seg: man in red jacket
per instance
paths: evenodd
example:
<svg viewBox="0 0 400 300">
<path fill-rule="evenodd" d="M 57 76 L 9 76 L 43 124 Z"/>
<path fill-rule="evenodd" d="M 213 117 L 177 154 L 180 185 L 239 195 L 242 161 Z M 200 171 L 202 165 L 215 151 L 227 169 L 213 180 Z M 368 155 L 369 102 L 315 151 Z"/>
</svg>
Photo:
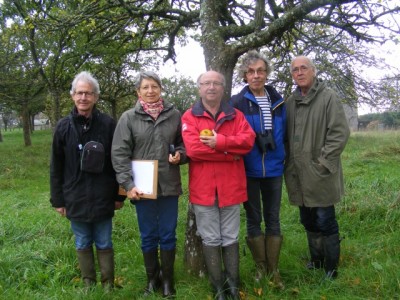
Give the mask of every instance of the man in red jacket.
<svg viewBox="0 0 400 300">
<path fill-rule="evenodd" d="M 182 118 L 182 135 L 187 151 L 187 155 L 190 159 L 189 166 L 189 188 L 190 198 L 196 217 L 197 229 L 202 238 L 204 256 L 210 280 L 218 299 L 225 299 L 224 290 L 234 299 L 239 299 L 239 248 L 238 239 L 240 223 L 240 204 L 247 200 L 245 171 L 242 157 L 251 150 L 254 143 L 255 135 L 242 113 L 232 107 L 223 99 L 225 84 L 225 79 L 223 75 L 214 71 L 209 71 L 199 76 L 197 83 L 199 90 L 200 100 L 195 103 L 192 108 L 185 112 Z M 222 270 L 221 251 L 225 272 L 226 278 L 224 278 Z"/>
</svg>

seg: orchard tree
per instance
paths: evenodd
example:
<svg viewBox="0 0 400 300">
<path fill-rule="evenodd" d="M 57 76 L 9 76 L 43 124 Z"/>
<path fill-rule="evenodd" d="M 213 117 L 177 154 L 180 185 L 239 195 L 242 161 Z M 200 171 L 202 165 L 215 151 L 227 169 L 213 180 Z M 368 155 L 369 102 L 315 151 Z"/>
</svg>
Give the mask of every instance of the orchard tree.
<svg viewBox="0 0 400 300">
<path fill-rule="evenodd" d="M 387 75 L 379 81 L 379 88 L 380 86 L 379 92 L 374 96 L 379 99 L 378 101 L 385 104 L 384 108 L 388 111 L 400 112 L 400 75 L 390 76 Z M 382 107 L 383 105 L 378 106 Z"/>
<path fill-rule="evenodd" d="M 33 127 L 31 125 L 31 117 L 40 111 L 44 109 L 43 83 L 40 78 L 38 70 L 32 61 L 29 50 L 20 43 L 19 32 L 14 30 L 13 26 L 10 28 L 2 28 L 2 33 L 0 43 L 0 83 L 1 81 L 0 89 L 3 111 L 8 112 L 13 110 L 17 112 L 22 120 L 25 147 L 31 145 L 31 132 Z"/>
<path fill-rule="evenodd" d="M 116 120 L 118 120 L 119 116 L 126 110 L 132 107 L 136 97 L 133 81 L 133 74 L 130 74 L 129 65 L 123 62 L 123 60 L 116 58 L 115 60 L 106 58 L 109 63 L 95 64 L 91 63 L 89 68 L 99 81 L 100 89 L 100 97 L 97 105 L 102 111 L 107 112 Z"/>
<path fill-rule="evenodd" d="M 1 15 L 3 23 L 10 22 L 15 30 L 19 32 L 21 46 L 25 44 L 31 53 L 32 60 L 39 71 L 39 75 L 45 83 L 52 102 L 51 107 L 53 113 L 49 116 L 53 125 L 62 115 L 62 103 L 69 95 L 70 85 L 74 77 L 80 70 L 85 69 L 94 73 L 101 68 L 111 71 L 118 65 L 117 73 L 113 74 L 101 72 L 105 76 L 103 82 L 111 78 L 119 78 L 124 73 L 129 62 L 121 60 L 121 58 L 131 59 L 127 54 L 135 53 L 136 45 L 133 38 L 127 42 L 125 35 L 130 36 L 125 27 L 121 35 L 120 28 L 111 26 L 119 16 L 118 7 L 114 7 L 113 13 L 107 15 L 103 6 L 107 1 L 90 2 L 80 1 L 6 1 L 1 5 L 2 11 Z M 115 99 L 108 93 L 103 100 L 110 103 L 112 114 L 116 116 Z M 93 19 L 93 15 L 97 15 L 97 19 Z M 135 61 L 141 61 L 139 57 Z M 105 18 L 101 17 L 104 12 Z M 126 81 L 127 78 L 120 78 Z"/>
<path fill-rule="evenodd" d="M 394 22 L 390 17 L 398 15 L 400 8 L 394 1 L 324 0 L 291 1 L 257 0 L 252 1 L 208 0 L 201 1 L 181 0 L 172 1 L 160 0 L 151 1 L 146 0 L 124 1 L 120 0 L 105 4 L 100 1 L 98 5 L 108 6 L 108 12 L 117 6 L 124 9 L 125 13 L 121 14 L 118 22 L 112 25 L 135 33 L 126 41 L 131 41 L 139 36 L 142 41 L 151 40 L 151 36 L 163 34 L 165 38 L 158 43 L 150 45 L 144 43 L 139 45 L 141 50 L 156 49 L 165 51 L 164 60 L 170 59 L 175 60 L 175 44 L 184 41 L 189 29 L 200 29 L 192 36 L 201 43 L 204 52 L 206 68 L 216 70 L 224 74 L 227 80 L 227 96 L 230 92 L 234 68 L 239 57 L 251 49 L 267 48 L 270 53 L 280 53 L 280 59 L 285 62 L 287 68 L 287 61 L 295 55 L 304 53 L 296 51 L 297 43 L 318 45 L 320 36 L 329 37 L 332 43 L 343 38 L 350 39 L 359 45 L 363 42 L 370 42 L 383 43 L 389 39 L 395 38 L 399 32 L 399 24 Z M 320 54 L 328 56 L 334 50 L 327 46 Z M 144 20 L 142 28 L 135 28 L 138 19 Z M 343 63 L 350 64 L 352 58 L 349 54 Z M 324 32 L 321 27 L 329 29 Z"/>
<path fill-rule="evenodd" d="M 30 51 L 32 61 L 38 70 L 38 74 L 45 83 L 48 91 L 52 99 L 53 115 L 49 116 L 53 124 L 61 117 L 60 110 L 60 104 L 62 95 L 66 90 L 76 68 L 80 66 L 85 59 L 86 55 L 78 52 L 73 52 L 74 42 L 70 26 L 61 27 L 57 26 L 57 21 L 50 17 L 48 12 L 51 11 L 63 14 L 68 12 L 66 4 L 67 1 L 57 1 L 57 5 L 52 1 L 37 2 L 29 1 L 4 1 L 2 8 L 4 13 L 3 17 L 12 20 L 11 26 L 18 34 L 20 38 L 20 45 Z M 79 38 L 76 44 L 82 41 Z"/>
<path fill-rule="evenodd" d="M 163 89 L 164 98 L 175 105 L 176 108 L 182 113 L 192 106 L 198 97 L 198 89 L 196 83 L 191 79 L 187 77 L 182 76 L 178 77 L 174 76 L 170 78 L 166 78 L 162 79 Z"/>
</svg>

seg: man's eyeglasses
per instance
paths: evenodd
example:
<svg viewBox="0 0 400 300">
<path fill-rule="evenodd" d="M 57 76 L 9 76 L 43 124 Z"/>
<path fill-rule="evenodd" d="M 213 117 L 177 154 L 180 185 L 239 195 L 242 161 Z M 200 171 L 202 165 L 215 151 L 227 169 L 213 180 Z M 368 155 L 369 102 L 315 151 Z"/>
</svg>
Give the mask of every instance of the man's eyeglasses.
<svg viewBox="0 0 400 300">
<path fill-rule="evenodd" d="M 216 87 L 220 87 L 223 86 L 223 83 L 215 81 L 208 81 L 200 83 L 201 86 L 210 87 L 212 85 Z"/>
<path fill-rule="evenodd" d="M 302 73 L 306 72 L 309 68 L 308 66 L 302 65 L 303 66 L 293 68 L 291 71 L 293 73 L 299 73 L 301 71 Z"/>
<path fill-rule="evenodd" d="M 249 70 L 246 72 L 244 72 L 248 75 L 252 76 L 256 74 L 261 75 L 261 76 L 266 75 L 267 71 L 266 69 L 261 69 L 255 70 L 251 69 Z"/>
<path fill-rule="evenodd" d="M 92 92 L 86 92 L 78 91 L 80 92 L 75 92 L 75 96 L 76 95 L 80 97 L 87 96 L 92 96 L 96 93 Z"/>
</svg>

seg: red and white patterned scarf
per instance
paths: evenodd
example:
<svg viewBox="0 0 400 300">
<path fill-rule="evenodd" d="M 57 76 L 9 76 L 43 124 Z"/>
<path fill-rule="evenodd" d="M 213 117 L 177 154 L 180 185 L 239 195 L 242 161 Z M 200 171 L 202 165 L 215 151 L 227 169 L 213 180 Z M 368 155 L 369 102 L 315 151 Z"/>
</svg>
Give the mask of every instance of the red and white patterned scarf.
<svg viewBox="0 0 400 300">
<path fill-rule="evenodd" d="M 163 103 L 163 99 L 161 98 L 156 102 L 152 103 L 148 103 L 139 98 L 140 104 L 141 104 L 144 111 L 148 114 L 155 120 L 156 120 L 163 109 L 164 108 Z"/>
</svg>

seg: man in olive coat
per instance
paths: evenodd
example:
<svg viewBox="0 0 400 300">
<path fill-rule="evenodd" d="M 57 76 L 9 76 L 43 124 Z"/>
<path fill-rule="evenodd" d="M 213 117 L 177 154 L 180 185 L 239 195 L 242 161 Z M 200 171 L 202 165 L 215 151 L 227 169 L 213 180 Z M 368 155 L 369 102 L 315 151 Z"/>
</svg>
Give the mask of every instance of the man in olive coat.
<svg viewBox="0 0 400 300">
<path fill-rule="evenodd" d="M 298 87 L 287 100 L 287 157 L 285 169 L 285 179 L 290 203 L 300 207 L 300 220 L 307 233 L 308 243 L 311 256 L 311 260 L 307 265 L 308 269 L 324 268 L 327 278 L 336 278 L 340 252 L 339 226 L 336 218 L 334 205 L 340 201 L 344 190 L 343 177 L 340 156 L 344 149 L 350 133 L 344 111 L 337 94 L 316 76 L 317 71 L 313 62 L 308 57 L 301 56 L 294 58 L 291 64 L 291 74 Z"/>
</svg>

